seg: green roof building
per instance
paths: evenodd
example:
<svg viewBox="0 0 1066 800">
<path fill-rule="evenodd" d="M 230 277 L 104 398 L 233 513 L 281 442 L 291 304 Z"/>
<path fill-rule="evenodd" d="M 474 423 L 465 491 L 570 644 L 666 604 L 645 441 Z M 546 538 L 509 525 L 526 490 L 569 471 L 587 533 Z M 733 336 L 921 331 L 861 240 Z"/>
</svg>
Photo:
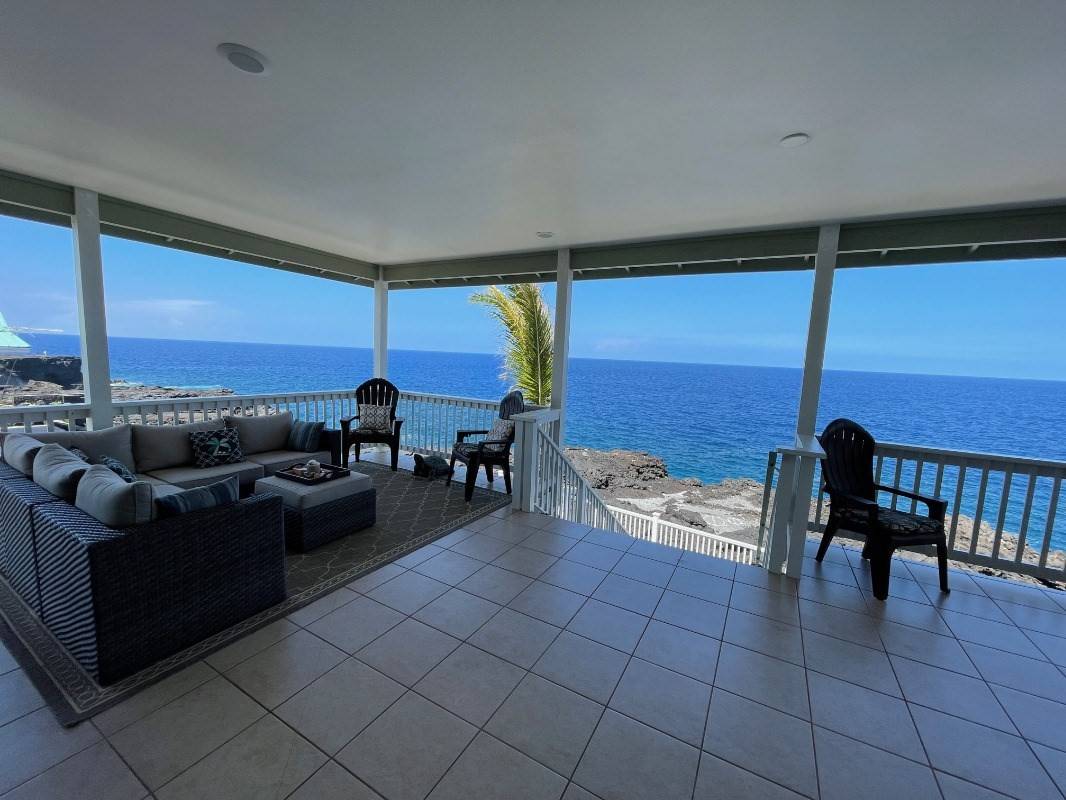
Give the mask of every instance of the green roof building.
<svg viewBox="0 0 1066 800">
<path fill-rule="evenodd" d="M 15 334 L 14 330 L 9 326 L 4 318 L 2 313 L 0 313 L 0 355 L 11 354 L 24 354 L 29 351 L 30 345 L 24 340 Z"/>
</svg>

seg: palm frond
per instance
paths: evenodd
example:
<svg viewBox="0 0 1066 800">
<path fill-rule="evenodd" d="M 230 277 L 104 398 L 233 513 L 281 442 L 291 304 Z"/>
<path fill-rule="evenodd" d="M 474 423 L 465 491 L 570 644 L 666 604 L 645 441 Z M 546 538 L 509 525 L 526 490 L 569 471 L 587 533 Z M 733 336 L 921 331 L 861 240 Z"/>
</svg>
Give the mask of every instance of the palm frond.
<svg viewBox="0 0 1066 800">
<path fill-rule="evenodd" d="M 553 331 L 551 318 L 538 286 L 534 284 L 513 284 L 501 288 L 494 286 L 471 297 L 472 302 L 486 306 L 492 315 L 501 325 L 504 347 L 502 377 L 523 392 L 528 402 L 538 405 L 550 404 L 553 360 Z"/>
</svg>

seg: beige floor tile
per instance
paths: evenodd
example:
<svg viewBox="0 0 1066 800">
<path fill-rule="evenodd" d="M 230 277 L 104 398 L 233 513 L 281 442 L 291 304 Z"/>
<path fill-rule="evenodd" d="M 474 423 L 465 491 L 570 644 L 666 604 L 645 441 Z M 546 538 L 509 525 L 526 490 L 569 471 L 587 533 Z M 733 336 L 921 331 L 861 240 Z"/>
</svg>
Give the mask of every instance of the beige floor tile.
<svg viewBox="0 0 1066 800">
<path fill-rule="evenodd" d="M 483 726 L 523 677 L 524 670 L 491 654 L 465 644 L 454 652 L 417 684 L 415 690 L 451 712 L 476 725 Z"/>
<path fill-rule="evenodd" d="M 647 617 L 596 600 L 590 599 L 568 624 L 567 629 L 577 634 L 622 651 L 630 653 L 634 650 L 642 635 L 648 621 Z"/>
<path fill-rule="evenodd" d="M 155 792 L 158 800 L 259 800 L 264 797 L 284 797 L 293 791 L 327 761 L 326 756 L 272 715 L 261 719 Z"/>
<path fill-rule="evenodd" d="M 800 607 L 801 625 L 805 629 L 848 640 L 864 646 L 878 648 L 882 647 L 879 631 L 885 623 L 880 623 L 868 616 L 801 598 L 799 602 Z"/>
<path fill-rule="evenodd" d="M 728 613 L 723 637 L 724 641 L 782 659 L 802 666 L 804 662 L 802 637 L 800 628 L 770 618 L 752 614 L 731 607 Z"/>
<path fill-rule="evenodd" d="M 713 692 L 703 749 L 714 755 L 809 797 L 817 797 L 817 780 L 811 724 L 803 720 L 716 688 Z"/>
<path fill-rule="evenodd" d="M 801 800 L 802 796 L 786 788 L 705 752 L 701 756 L 698 778 L 693 800 L 729 800 L 747 798 L 762 800 Z"/>
<path fill-rule="evenodd" d="M 663 589 L 619 575 L 611 574 L 604 579 L 593 595 L 594 599 L 613 605 L 647 616 L 651 616 L 663 593 Z"/>
<path fill-rule="evenodd" d="M 593 594 L 608 572 L 562 558 L 540 576 L 541 581 L 587 596 Z"/>
<path fill-rule="evenodd" d="M 4 795 L 5 800 L 142 800 L 149 792 L 106 742 L 99 741 Z"/>
<path fill-rule="evenodd" d="M 457 585 L 482 567 L 484 562 L 449 550 L 436 555 L 414 568 L 415 572 L 422 574 L 452 586 Z"/>
<path fill-rule="evenodd" d="M 691 798 L 698 768 L 699 750 L 640 723 L 608 710 L 598 726 L 575 772 L 574 781 L 605 800 L 687 800 Z"/>
<path fill-rule="evenodd" d="M 659 543 L 645 540 L 636 540 L 627 551 L 634 555 L 647 558 L 676 566 L 685 552 L 684 550 Z"/>
<path fill-rule="evenodd" d="M 585 596 L 538 580 L 531 584 L 509 603 L 509 607 L 527 615 L 562 628 L 568 623 L 587 600 Z"/>
<path fill-rule="evenodd" d="M 560 632 L 560 628 L 505 607 L 468 639 L 469 643 L 526 669 L 532 667 Z"/>
<path fill-rule="evenodd" d="M 813 722 L 817 725 L 910 759 L 922 762 L 926 760 L 925 753 L 906 704 L 903 700 L 811 671 L 808 677 Z"/>
<path fill-rule="evenodd" d="M 737 566 L 736 562 L 689 551 L 684 551 L 678 565 L 684 568 L 705 573 L 732 580 L 735 575 Z"/>
<path fill-rule="evenodd" d="M 985 682 L 977 678 L 972 678 L 893 655 L 891 659 L 904 696 L 908 702 L 920 704 L 1013 734 L 1017 734 L 1015 727 Z"/>
<path fill-rule="evenodd" d="M 627 553 L 614 566 L 611 571 L 617 574 L 663 588 L 667 586 L 676 568 L 673 565 Z"/>
<path fill-rule="evenodd" d="M 495 614 L 500 610 L 500 605 L 457 588 L 453 588 L 420 610 L 413 618 L 460 639 L 465 639 L 471 635 Z"/>
<path fill-rule="evenodd" d="M 853 800 L 858 797 L 867 800 L 941 800 L 940 792 L 932 770 L 926 766 L 875 748 L 829 731 L 815 727 L 815 743 L 818 759 L 818 770 L 822 800 Z"/>
<path fill-rule="evenodd" d="M 367 592 L 403 573 L 406 570 L 394 563 L 388 563 L 354 580 L 348 584 L 348 587 L 357 592 L 365 594 Z"/>
<path fill-rule="evenodd" d="M 556 684 L 532 674 L 527 675 L 485 726 L 485 730 L 527 755 L 565 776 L 571 775 L 603 712 L 603 706 Z"/>
<path fill-rule="evenodd" d="M 412 614 L 447 591 L 450 587 L 444 583 L 412 571 L 409 571 L 368 592 L 367 596 L 376 601 L 405 614 Z"/>
<path fill-rule="evenodd" d="M 882 623 L 879 629 L 884 648 L 889 653 L 966 675 L 977 676 L 977 671 L 961 644 L 951 636 L 943 636 L 926 631 L 894 623 Z"/>
<path fill-rule="evenodd" d="M 346 659 L 346 653 L 305 630 L 300 630 L 226 672 L 225 676 L 267 708 L 275 707 Z"/>
<path fill-rule="evenodd" d="M 558 557 L 563 555 L 577 543 L 574 539 L 558 534 L 542 531 L 538 531 L 522 542 L 521 546 Z"/>
<path fill-rule="evenodd" d="M 410 691 L 389 709 L 338 754 L 337 760 L 370 787 L 389 800 L 423 800 L 475 735 L 476 728 Z"/>
<path fill-rule="evenodd" d="M 288 619 L 281 619 L 270 623 L 207 656 L 204 661 L 215 670 L 222 672 L 229 669 L 299 630 L 298 625 Z M 351 593 L 354 600 L 356 595 Z"/>
<path fill-rule="evenodd" d="M 101 739 L 100 732 L 88 721 L 69 728 L 64 728 L 58 724 L 50 709 L 42 708 L 0 727 L 0 793 L 10 790 L 88 747 Z"/>
<path fill-rule="evenodd" d="M 794 595 L 789 595 L 735 582 L 732 589 L 729 602 L 730 607 L 793 625 L 799 626 L 799 608 L 797 599 Z"/>
<path fill-rule="evenodd" d="M 308 631 L 350 654 L 356 652 L 403 620 L 404 615 L 367 597 L 361 597 L 330 613 L 308 626 Z"/>
<path fill-rule="evenodd" d="M 1066 705 L 1020 691 L 993 685 L 992 690 L 1022 736 L 1031 741 L 1038 742 L 1060 749 L 1066 746 L 1066 734 L 1063 729 L 1063 723 L 1066 719 Z"/>
<path fill-rule="evenodd" d="M 945 611 L 941 614 L 953 633 L 958 639 L 1010 652 L 1027 657 L 1040 659 L 1044 656 L 1034 644 L 1015 626 L 991 621 L 950 611 Z"/>
<path fill-rule="evenodd" d="M 463 540 L 450 548 L 454 552 L 486 563 L 492 561 L 508 551 L 514 546 L 509 543 L 480 533 Z"/>
<path fill-rule="evenodd" d="M 723 642 L 715 677 L 715 685 L 733 693 L 805 719 L 810 719 L 810 712 L 805 672 L 802 667 Z"/>
<path fill-rule="evenodd" d="M 902 696 L 887 654 L 883 650 L 869 648 L 844 640 L 806 630 L 803 635 L 805 659 L 807 669 L 827 674 L 883 693 Z"/>
<path fill-rule="evenodd" d="M 733 582 L 729 580 L 679 567 L 675 571 L 668 584 L 668 589 L 677 592 L 724 605 L 728 605 Z"/>
<path fill-rule="evenodd" d="M 557 800 L 566 786 L 566 779 L 491 736 L 481 733 L 473 741 L 430 794 L 430 800 L 468 800 L 475 797 L 481 800 Z"/>
<path fill-rule="evenodd" d="M 493 565 L 533 578 L 537 578 L 557 561 L 557 557 L 522 546 L 516 546 L 493 561 Z"/>
<path fill-rule="evenodd" d="M 402 685 L 353 658 L 349 658 L 299 692 L 276 709 L 274 713 L 327 754 L 334 754 L 350 741 L 406 691 Z"/>
<path fill-rule="evenodd" d="M 653 615 L 655 619 L 711 637 L 721 639 L 723 634 L 727 611 L 725 606 L 670 591 L 665 591 Z"/>
<path fill-rule="evenodd" d="M 531 578 L 488 564 L 462 582 L 458 588 L 504 606 L 533 582 Z"/>
<path fill-rule="evenodd" d="M 44 706 L 45 701 L 24 671 L 20 669 L 0 675 L 0 726 L 29 713 Z"/>
<path fill-rule="evenodd" d="M 713 683 L 720 645 L 718 640 L 652 619 L 633 655 L 708 684 Z"/>
<path fill-rule="evenodd" d="M 336 609 L 357 598 L 359 594 L 348 588 L 342 587 L 320 598 L 288 615 L 287 619 L 298 626 L 306 626 Z"/>
<path fill-rule="evenodd" d="M 967 721 L 919 706 L 912 706 L 912 713 L 932 765 L 936 768 L 964 779 L 1023 800 L 1061 800 L 1055 786 L 1044 771 L 1030 749 L 1022 739 Z"/>
<path fill-rule="evenodd" d="M 199 661 L 134 694 L 116 705 L 96 715 L 92 721 L 105 736 L 110 736 L 122 728 L 138 720 L 160 707 L 216 677 L 218 673 L 204 662 Z"/>
<path fill-rule="evenodd" d="M 335 762 L 329 761 L 300 786 L 298 790 L 289 796 L 288 800 L 384 800 L 378 794 L 364 784 Z"/>
<path fill-rule="evenodd" d="M 1063 672 L 1047 661 L 1031 659 L 1003 651 L 966 643 L 963 648 L 976 666 L 980 676 L 989 683 L 1020 689 L 1028 693 L 1054 700 L 1058 700 L 1066 696 L 1066 677 Z"/>
<path fill-rule="evenodd" d="M 588 534 L 583 537 L 583 541 L 593 544 L 618 550 L 622 552 L 629 551 L 638 541 L 624 533 L 602 530 L 591 530 Z"/>
<path fill-rule="evenodd" d="M 624 653 L 564 630 L 533 668 L 533 672 L 603 704 L 607 703 L 630 658 Z"/>
<path fill-rule="evenodd" d="M 609 571 L 618 563 L 622 556 L 620 551 L 611 548 L 593 544 L 586 539 L 577 544 L 564 555 L 564 559 L 602 570 Z"/>
<path fill-rule="evenodd" d="M 629 663 L 610 701 L 609 707 L 632 718 L 697 747 L 701 746 L 711 692 L 709 685 L 634 657 Z"/>
<path fill-rule="evenodd" d="M 399 558 L 392 562 L 407 569 L 411 569 L 419 565 L 432 558 L 436 555 L 444 552 L 444 548 L 436 543 L 430 543 Z"/>
<path fill-rule="evenodd" d="M 412 686 L 462 643 L 458 639 L 413 619 L 408 618 L 356 653 L 356 657 L 405 686 Z"/>
<path fill-rule="evenodd" d="M 223 744 L 265 714 L 265 710 L 227 680 L 221 677 L 212 680 L 162 707 L 110 737 L 111 742 L 122 757 L 150 789 L 156 789 Z"/>
<path fill-rule="evenodd" d="M 942 793 L 944 800 L 1004 800 L 1008 796 L 941 772 L 934 771 Z"/>
</svg>

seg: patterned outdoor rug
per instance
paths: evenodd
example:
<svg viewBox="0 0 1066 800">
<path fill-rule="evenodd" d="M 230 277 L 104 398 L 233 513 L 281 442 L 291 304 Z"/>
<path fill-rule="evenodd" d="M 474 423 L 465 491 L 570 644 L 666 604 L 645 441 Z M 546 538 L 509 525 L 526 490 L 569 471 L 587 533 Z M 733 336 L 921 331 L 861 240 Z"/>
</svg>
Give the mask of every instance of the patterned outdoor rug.
<svg viewBox="0 0 1066 800">
<path fill-rule="evenodd" d="M 378 463 L 361 462 L 352 468 L 370 476 L 377 491 L 377 524 L 306 554 L 287 555 L 287 600 L 119 682 L 105 687 L 96 683 L 38 621 L 6 583 L 0 578 L 0 638 L 34 683 L 62 725 L 72 725 L 119 702 L 185 666 L 374 569 L 510 503 L 510 497 L 477 487 L 469 504 L 464 501 L 461 481 L 447 488 L 442 480 L 426 481 L 403 469 L 393 472 Z"/>
</svg>

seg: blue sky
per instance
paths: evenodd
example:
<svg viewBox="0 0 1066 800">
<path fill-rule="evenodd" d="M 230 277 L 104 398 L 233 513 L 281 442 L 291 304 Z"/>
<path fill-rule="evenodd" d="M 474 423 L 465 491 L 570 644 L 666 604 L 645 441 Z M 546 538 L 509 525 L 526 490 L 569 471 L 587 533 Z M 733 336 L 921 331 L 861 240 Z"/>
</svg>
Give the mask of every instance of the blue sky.
<svg viewBox="0 0 1066 800">
<path fill-rule="evenodd" d="M 826 367 L 836 369 L 1037 378 L 1066 380 L 1066 260 L 1035 261 L 841 270 L 836 275 Z M 363 288 L 107 237 L 103 246 L 110 335 L 370 347 L 372 339 L 372 291 Z M 812 273 L 782 273 L 629 279 L 575 282 L 572 325 L 572 355 L 579 357 L 786 366 L 802 366 Z M 0 309 L 14 326 L 77 332 L 70 231 L 0 216 Z M 469 304 L 470 288 L 395 291 L 390 298 L 390 348 L 492 353 L 498 347 L 495 328 L 484 310 Z M 554 286 L 546 285 L 545 297 L 554 304 Z"/>
</svg>

